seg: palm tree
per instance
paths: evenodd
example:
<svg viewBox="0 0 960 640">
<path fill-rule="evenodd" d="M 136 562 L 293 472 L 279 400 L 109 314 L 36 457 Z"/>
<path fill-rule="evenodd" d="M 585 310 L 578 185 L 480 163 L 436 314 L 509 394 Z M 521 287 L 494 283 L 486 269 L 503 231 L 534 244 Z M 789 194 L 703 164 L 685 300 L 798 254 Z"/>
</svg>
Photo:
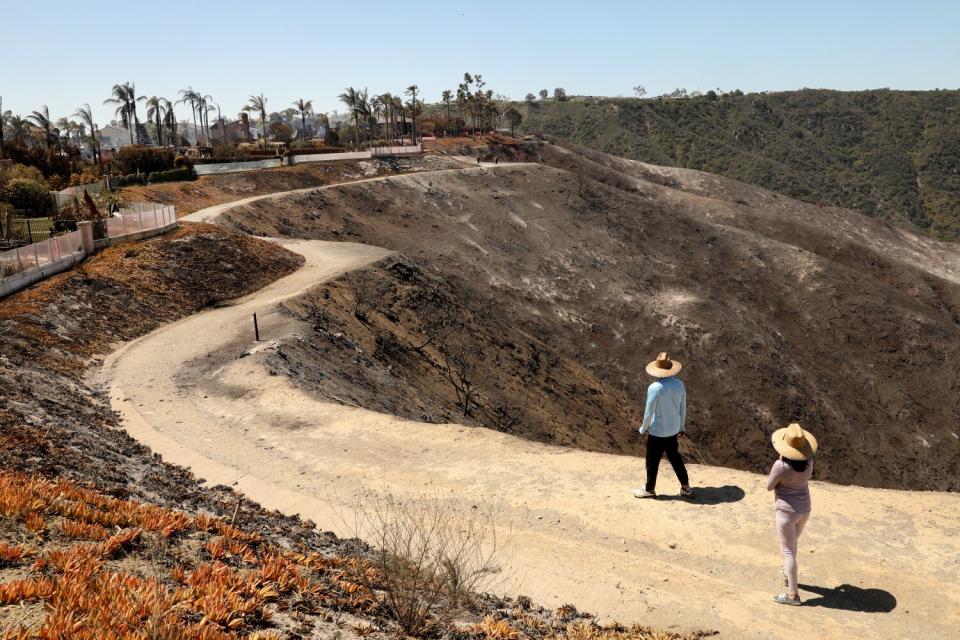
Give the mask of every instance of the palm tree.
<svg viewBox="0 0 960 640">
<path fill-rule="evenodd" d="M 103 102 L 104 105 L 112 104 L 117 106 L 115 113 L 120 120 L 123 126 L 130 130 L 130 143 L 135 145 L 134 138 L 134 132 L 137 128 L 139 123 L 136 111 L 136 103 L 138 99 L 136 96 L 135 87 L 132 83 L 128 82 L 121 84 L 115 84 L 112 89 L 112 96 Z"/>
<path fill-rule="evenodd" d="M 99 164 L 101 157 L 100 153 L 99 142 L 96 137 L 96 125 L 93 118 L 92 111 L 89 104 L 84 104 L 84 106 L 76 110 L 73 115 L 79 118 L 86 128 L 90 131 L 89 142 L 91 146 L 91 151 Z"/>
<path fill-rule="evenodd" d="M 193 116 L 194 124 L 195 141 L 194 142 L 195 146 L 199 146 L 199 139 L 196 116 L 199 102 L 200 100 L 200 94 L 188 86 L 187 89 L 179 91 L 180 98 L 177 102 L 177 104 L 182 103 L 190 105 Z"/>
<path fill-rule="evenodd" d="M 406 94 L 411 96 L 411 112 L 413 123 L 412 141 L 415 146 L 417 137 L 417 116 L 418 110 L 416 96 L 419 89 L 415 84 L 408 87 L 405 92 Z"/>
<path fill-rule="evenodd" d="M 262 93 L 258 96 L 250 95 L 248 104 L 242 110 L 249 112 L 255 112 L 260 115 L 262 130 L 263 147 L 266 147 L 267 139 L 267 110 L 266 108 L 267 100 Z"/>
<path fill-rule="evenodd" d="M 394 137 L 394 97 L 391 93 L 387 92 L 377 96 L 385 112 L 386 128 L 387 137 L 392 144 Z"/>
<path fill-rule="evenodd" d="M 34 111 L 26 118 L 31 122 L 44 131 L 44 143 L 48 151 L 50 151 L 50 147 L 52 134 L 53 124 L 50 119 L 49 110 L 47 106 L 43 105 L 41 111 Z"/>
<path fill-rule="evenodd" d="M 17 114 L 8 117 L 8 126 L 11 132 L 12 140 L 22 143 L 26 138 L 28 134 L 28 123 L 26 119 Z"/>
<path fill-rule="evenodd" d="M 157 133 L 157 144 L 163 147 L 163 105 L 164 99 L 156 96 L 153 96 L 146 101 L 148 119 L 155 125 Z"/>
<path fill-rule="evenodd" d="M 399 114 L 400 124 L 399 133 L 398 137 L 401 144 L 406 133 L 406 113 L 403 101 L 401 96 L 394 96 L 394 110 Z"/>
<path fill-rule="evenodd" d="M 206 137 L 206 146 L 212 146 L 212 137 L 210 131 L 209 117 L 210 113 L 217 111 L 218 108 L 212 100 L 212 96 L 206 95 L 203 99 L 203 119 L 205 123 Z"/>
<path fill-rule="evenodd" d="M 312 100 L 304 101 L 302 98 L 292 103 L 299 111 L 301 115 L 302 127 L 302 136 L 305 141 L 307 133 L 305 122 L 305 112 L 312 110 Z"/>
<path fill-rule="evenodd" d="M 56 122 L 56 126 L 55 130 L 57 134 L 57 139 L 59 151 L 62 153 L 64 145 L 64 139 L 66 140 L 66 144 L 69 145 L 71 140 L 72 135 L 75 129 L 75 123 L 71 122 L 65 117 L 61 117 Z"/>
<path fill-rule="evenodd" d="M 451 108 L 451 103 L 453 95 L 450 90 L 444 90 L 442 93 L 442 103 L 446 105 L 447 117 L 447 125 L 445 129 L 444 133 L 446 136 L 447 129 L 449 129 L 451 114 L 450 112 Z"/>
<path fill-rule="evenodd" d="M 340 101 L 352 112 L 355 124 L 355 148 L 359 150 L 359 94 L 355 88 L 351 87 L 347 87 L 344 92 L 338 96 Z"/>
<path fill-rule="evenodd" d="M 212 106 L 213 100 L 213 96 L 208 94 L 200 97 L 201 122 L 205 132 L 205 139 L 207 147 L 211 145 L 210 139 L 209 118 L 209 114 L 216 109 Z"/>
<path fill-rule="evenodd" d="M 164 125 L 169 133 L 168 137 L 174 147 L 178 147 L 177 128 L 177 124 L 174 109 L 174 104 L 165 98 L 161 98 L 163 103 L 164 115 Z"/>
</svg>

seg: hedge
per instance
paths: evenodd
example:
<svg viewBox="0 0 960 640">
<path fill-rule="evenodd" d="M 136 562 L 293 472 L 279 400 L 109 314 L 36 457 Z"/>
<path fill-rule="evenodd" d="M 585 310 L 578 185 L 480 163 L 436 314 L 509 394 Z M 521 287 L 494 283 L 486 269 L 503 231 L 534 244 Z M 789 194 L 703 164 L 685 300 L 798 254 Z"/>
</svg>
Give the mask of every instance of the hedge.
<svg viewBox="0 0 960 640">
<path fill-rule="evenodd" d="M 151 183 L 173 182 L 178 181 L 191 180 L 195 177 L 192 167 L 184 167 L 179 169 L 174 169 L 166 171 L 153 172 L 148 175 L 148 182 Z"/>
<path fill-rule="evenodd" d="M 138 185 L 147 185 L 147 174 L 142 173 L 140 174 L 132 174 L 117 176 L 109 176 L 109 183 L 111 188 L 124 187 Z"/>
</svg>

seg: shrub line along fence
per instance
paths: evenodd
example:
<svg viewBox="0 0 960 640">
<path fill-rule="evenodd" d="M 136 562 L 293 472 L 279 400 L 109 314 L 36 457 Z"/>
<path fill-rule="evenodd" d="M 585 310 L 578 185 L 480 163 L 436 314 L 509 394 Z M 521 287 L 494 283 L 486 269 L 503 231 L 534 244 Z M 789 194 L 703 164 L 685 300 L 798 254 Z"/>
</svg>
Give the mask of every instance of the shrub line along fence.
<svg viewBox="0 0 960 640">
<path fill-rule="evenodd" d="M 165 233 L 177 226 L 175 208 L 169 205 L 149 204 L 138 204 L 121 210 L 119 214 L 102 220 L 95 225 L 91 222 L 78 222 L 78 230 L 8 251 L 0 252 L 0 299 L 57 273 L 67 270 L 98 249 L 116 244 L 143 239 Z"/>
</svg>

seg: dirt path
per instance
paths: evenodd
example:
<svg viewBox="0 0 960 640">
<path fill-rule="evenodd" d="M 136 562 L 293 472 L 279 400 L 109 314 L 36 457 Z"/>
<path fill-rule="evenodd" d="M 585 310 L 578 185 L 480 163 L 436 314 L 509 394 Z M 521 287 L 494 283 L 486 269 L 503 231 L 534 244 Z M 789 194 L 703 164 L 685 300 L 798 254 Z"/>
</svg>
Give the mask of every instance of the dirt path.
<svg viewBox="0 0 960 640">
<path fill-rule="evenodd" d="M 381 259 L 387 251 L 357 244 L 296 241 L 284 244 L 307 258 L 305 267 L 233 305 L 197 314 L 128 344 L 107 358 L 101 375 L 130 433 L 172 462 L 188 466 L 209 482 L 233 485 L 267 507 L 300 514 L 336 531 L 356 492 L 367 489 L 441 492 L 466 505 L 493 499 L 501 505 L 502 521 L 511 528 L 511 586 L 546 605 L 573 604 L 606 618 L 678 629 L 719 629 L 725 638 L 794 638 L 799 627 L 815 638 L 953 638 L 960 634 L 960 594 L 954 589 L 960 556 L 960 495 L 887 491 L 814 483 L 814 515 L 801 543 L 801 577 L 808 606 L 790 610 L 769 601 L 776 587 L 779 556 L 769 498 L 761 476 L 719 468 L 691 467 L 691 477 L 701 496 L 691 503 L 671 498 L 638 502 L 629 492 L 641 480 L 641 460 L 546 446 L 485 429 L 416 423 L 310 398 L 281 377 L 268 375 L 257 353 L 276 348 L 276 338 L 307 329 L 275 312 L 277 303 L 322 281 Z M 671 493 L 674 480 L 668 466 L 663 472 L 661 491 Z M 262 343 L 253 342 L 252 312 L 260 318 Z"/>
</svg>

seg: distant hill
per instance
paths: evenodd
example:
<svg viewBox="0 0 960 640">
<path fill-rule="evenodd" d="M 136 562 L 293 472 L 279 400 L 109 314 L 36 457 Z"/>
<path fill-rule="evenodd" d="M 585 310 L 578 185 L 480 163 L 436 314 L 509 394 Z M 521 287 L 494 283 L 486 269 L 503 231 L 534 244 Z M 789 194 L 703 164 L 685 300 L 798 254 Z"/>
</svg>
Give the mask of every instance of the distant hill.
<svg viewBox="0 0 960 640">
<path fill-rule="evenodd" d="M 791 92 L 714 96 L 679 99 L 573 98 L 565 102 L 550 100 L 525 105 L 524 130 L 541 132 L 612 154 L 651 163 L 704 170 L 775 190 L 808 202 L 833 204 L 856 209 L 899 225 L 910 226 L 942 239 L 960 240 L 960 91 L 937 90 L 912 92 L 883 90 L 852 92 L 803 90 Z"/>
</svg>

